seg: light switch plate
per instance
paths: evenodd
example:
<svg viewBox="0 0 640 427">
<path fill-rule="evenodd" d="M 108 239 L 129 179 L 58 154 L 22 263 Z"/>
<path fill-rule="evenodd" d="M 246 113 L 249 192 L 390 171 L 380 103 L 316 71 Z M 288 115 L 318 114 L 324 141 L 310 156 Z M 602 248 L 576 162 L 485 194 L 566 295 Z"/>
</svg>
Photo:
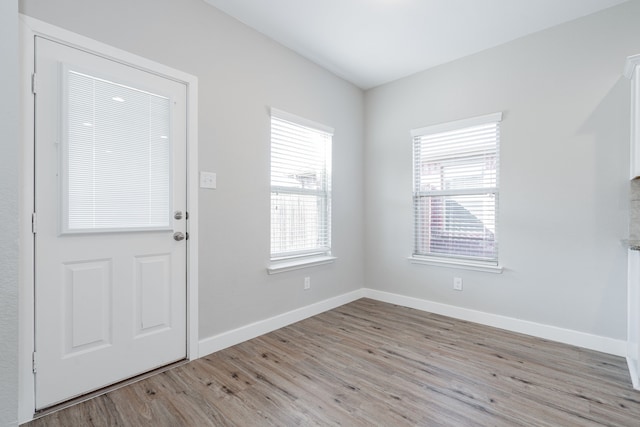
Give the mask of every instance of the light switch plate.
<svg viewBox="0 0 640 427">
<path fill-rule="evenodd" d="M 215 189 L 216 189 L 217 184 L 217 180 L 216 173 L 210 172 L 200 171 L 200 188 Z"/>
</svg>

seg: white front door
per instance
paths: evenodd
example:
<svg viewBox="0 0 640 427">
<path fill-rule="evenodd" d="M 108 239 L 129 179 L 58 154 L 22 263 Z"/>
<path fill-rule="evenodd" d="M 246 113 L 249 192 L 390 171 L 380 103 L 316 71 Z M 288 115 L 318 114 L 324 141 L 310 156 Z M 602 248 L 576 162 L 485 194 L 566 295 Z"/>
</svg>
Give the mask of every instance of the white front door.
<svg viewBox="0 0 640 427">
<path fill-rule="evenodd" d="M 186 86 L 172 80 L 36 36 L 35 155 L 35 306 L 36 408 L 41 409 L 167 364 L 186 358 L 186 240 L 186 174 Z"/>
</svg>

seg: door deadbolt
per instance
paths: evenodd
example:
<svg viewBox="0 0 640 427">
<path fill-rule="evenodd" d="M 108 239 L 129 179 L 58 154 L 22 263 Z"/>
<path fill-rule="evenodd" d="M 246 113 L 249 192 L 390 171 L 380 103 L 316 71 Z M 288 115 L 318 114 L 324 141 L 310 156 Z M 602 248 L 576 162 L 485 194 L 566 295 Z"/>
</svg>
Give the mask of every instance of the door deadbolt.
<svg viewBox="0 0 640 427">
<path fill-rule="evenodd" d="M 182 219 L 183 215 L 182 211 L 175 211 L 174 215 L 174 219 L 178 220 Z"/>
</svg>

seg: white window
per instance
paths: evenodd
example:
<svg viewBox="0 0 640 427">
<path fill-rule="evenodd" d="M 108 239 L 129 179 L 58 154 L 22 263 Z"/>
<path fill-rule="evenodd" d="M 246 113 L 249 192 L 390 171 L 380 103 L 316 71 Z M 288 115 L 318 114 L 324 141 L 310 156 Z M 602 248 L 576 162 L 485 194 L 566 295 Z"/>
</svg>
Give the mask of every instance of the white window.
<svg viewBox="0 0 640 427">
<path fill-rule="evenodd" d="M 323 255 L 330 255 L 331 247 L 331 148 L 333 129 L 272 108 L 271 115 L 271 262 Z"/>
<path fill-rule="evenodd" d="M 414 243 L 413 258 L 430 258 L 447 262 L 474 263 L 492 265 L 498 265 L 497 215 L 499 192 L 498 178 L 499 164 L 499 148 L 501 112 L 489 115 L 438 125 L 413 130 L 414 187 L 413 192 L 414 224 Z"/>
</svg>

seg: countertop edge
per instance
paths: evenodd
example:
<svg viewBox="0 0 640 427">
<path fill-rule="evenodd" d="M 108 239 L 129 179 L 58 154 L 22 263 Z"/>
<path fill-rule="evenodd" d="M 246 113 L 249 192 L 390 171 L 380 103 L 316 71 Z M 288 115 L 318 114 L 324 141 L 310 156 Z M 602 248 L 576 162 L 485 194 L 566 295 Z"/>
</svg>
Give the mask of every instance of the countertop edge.
<svg viewBox="0 0 640 427">
<path fill-rule="evenodd" d="M 627 247 L 629 250 L 640 251 L 640 240 L 636 240 L 627 239 L 623 240 L 622 241 L 623 246 Z"/>
</svg>

